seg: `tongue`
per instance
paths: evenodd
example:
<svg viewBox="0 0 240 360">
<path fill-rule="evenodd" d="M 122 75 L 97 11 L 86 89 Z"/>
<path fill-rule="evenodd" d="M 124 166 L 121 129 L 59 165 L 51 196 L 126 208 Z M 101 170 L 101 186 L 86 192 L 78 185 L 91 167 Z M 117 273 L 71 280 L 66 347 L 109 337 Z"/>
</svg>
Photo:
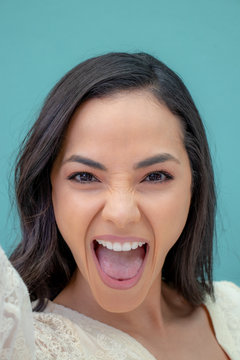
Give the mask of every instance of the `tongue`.
<svg viewBox="0 0 240 360">
<path fill-rule="evenodd" d="M 143 247 L 138 247 L 137 249 L 128 251 L 119 251 L 119 252 L 107 249 L 100 244 L 96 250 L 96 255 L 100 264 L 101 268 L 106 274 L 112 278 L 120 280 L 130 279 L 136 275 L 142 264 L 145 256 L 145 251 Z"/>
</svg>

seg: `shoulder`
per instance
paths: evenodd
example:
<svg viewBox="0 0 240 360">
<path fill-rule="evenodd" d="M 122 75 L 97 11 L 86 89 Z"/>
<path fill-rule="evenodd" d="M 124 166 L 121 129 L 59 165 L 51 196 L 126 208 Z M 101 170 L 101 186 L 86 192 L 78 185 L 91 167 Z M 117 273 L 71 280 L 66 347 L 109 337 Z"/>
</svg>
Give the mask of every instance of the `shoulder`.
<svg viewBox="0 0 240 360">
<path fill-rule="evenodd" d="M 205 304 L 209 312 L 212 321 L 216 336 L 219 342 L 226 351 L 231 354 L 231 358 L 236 359 L 240 358 L 239 348 L 240 340 L 240 288 L 236 285 L 230 282 L 226 281 L 221 281 L 219 282 L 214 282 L 214 288 L 215 300 L 213 300 L 209 297 L 206 299 Z"/>
<path fill-rule="evenodd" d="M 238 300 L 239 302 L 240 296 L 240 287 L 229 281 L 214 281 L 213 286 L 214 284 L 214 289 L 216 297 L 232 298 L 232 300 Z"/>
<path fill-rule="evenodd" d="M 217 282 L 214 282 L 214 287 L 215 301 L 211 301 L 209 300 L 206 304 L 217 314 L 221 314 L 222 318 L 224 318 L 229 328 L 233 332 L 238 332 L 239 336 L 239 342 L 240 340 L 240 287 L 231 282 L 227 281 L 221 281 Z"/>
<path fill-rule="evenodd" d="M 214 291 L 216 304 L 221 307 L 221 308 L 227 310 L 228 308 L 230 312 L 235 311 L 239 313 L 240 316 L 240 287 L 239 287 L 233 283 L 228 281 L 217 281 L 219 282 L 214 282 Z"/>
<path fill-rule="evenodd" d="M 236 319 L 240 332 L 240 287 L 231 282 L 227 281 L 215 281 L 213 285 L 214 285 L 214 292 L 215 300 L 208 298 L 205 305 L 211 309 L 215 309 L 222 312 L 222 314 L 226 317 L 233 319 L 236 317 Z"/>
</svg>

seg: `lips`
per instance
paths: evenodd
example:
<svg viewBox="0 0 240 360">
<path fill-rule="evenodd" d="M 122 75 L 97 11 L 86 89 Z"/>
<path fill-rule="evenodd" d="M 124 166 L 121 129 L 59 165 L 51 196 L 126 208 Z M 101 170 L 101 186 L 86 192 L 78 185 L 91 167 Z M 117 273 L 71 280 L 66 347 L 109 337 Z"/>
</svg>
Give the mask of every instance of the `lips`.
<svg viewBox="0 0 240 360">
<path fill-rule="evenodd" d="M 115 289 L 128 289 L 137 284 L 144 270 L 149 250 L 149 245 L 145 239 L 133 237 L 120 237 L 108 235 L 103 236 L 97 236 L 95 240 L 91 242 L 91 246 L 94 262 L 98 271 L 99 275 L 104 283 L 108 286 Z"/>
</svg>

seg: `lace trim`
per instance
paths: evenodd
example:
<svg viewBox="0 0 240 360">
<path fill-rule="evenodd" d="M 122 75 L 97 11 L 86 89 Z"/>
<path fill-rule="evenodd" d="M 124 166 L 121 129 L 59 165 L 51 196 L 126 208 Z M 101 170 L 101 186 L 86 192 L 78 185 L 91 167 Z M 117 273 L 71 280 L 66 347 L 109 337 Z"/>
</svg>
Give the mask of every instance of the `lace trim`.
<svg viewBox="0 0 240 360">
<path fill-rule="evenodd" d="M 34 313 L 34 319 L 36 336 L 37 352 L 37 360 L 55 360 L 61 356 L 61 360 L 69 359 L 106 360 L 138 360 L 143 357 L 146 360 L 156 360 L 144 347 L 138 346 L 131 341 L 121 331 L 101 323 L 77 313 L 73 312 L 72 316 L 66 318 L 59 314 L 45 313 Z M 81 319 L 81 324 L 76 324 L 76 318 L 73 320 L 76 314 L 79 321 L 79 314 Z"/>
<path fill-rule="evenodd" d="M 18 360 L 22 359 L 31 360 L 35 359 L 35 355 L 32 318 L 30 301 L 27 289 L 19 275 L 11 265 L 2 249 L 0 247 L 0 291 L 1 295 L 0 308 L 0 356 L 1 360 L 10 359 Z"/>
</svg>

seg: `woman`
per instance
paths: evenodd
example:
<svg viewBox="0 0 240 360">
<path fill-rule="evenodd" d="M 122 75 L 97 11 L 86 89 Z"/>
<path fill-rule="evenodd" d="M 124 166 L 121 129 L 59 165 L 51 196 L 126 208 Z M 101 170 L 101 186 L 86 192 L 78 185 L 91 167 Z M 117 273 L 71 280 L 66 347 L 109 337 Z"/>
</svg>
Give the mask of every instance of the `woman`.
<svg viewBox="0 0 240 360">
<path fill-rule="evenodd" d="M 201 119 L 189 93 L 180 78 L 160 61 L 147 54 L 110 53 L 83 62 L 63 77 L 48 96 L 38 119 L 26 138 L 16 166 L 16 191 L 22 230 L 22 240 L 10 259 L 27 286 L 34 309 L 33 322 L 27 298 L 23 290 L 2 284 L 8 296 L 2 302 L 4 306 L 14 303 L 14 309 L 3 316 L 5 323 L 12 314 L 17 335 L 13 338 L 11 331 L 5 331 L 6 342 L 2 346 L 6 358 L 11 353 L 17 358 L 22 350 L 21 358 L 56 359 L 239 359 L 240 327 L 240 290 L 234 284 L 223 282 L 212 284 L 212 246 L 215 210 L 214 178 L 208 146 Z M 20 280 L 8 263 L 4 274 L 7 278 Z M 35 340 L 25 334 L 34 332 Z"/>
</svg>

